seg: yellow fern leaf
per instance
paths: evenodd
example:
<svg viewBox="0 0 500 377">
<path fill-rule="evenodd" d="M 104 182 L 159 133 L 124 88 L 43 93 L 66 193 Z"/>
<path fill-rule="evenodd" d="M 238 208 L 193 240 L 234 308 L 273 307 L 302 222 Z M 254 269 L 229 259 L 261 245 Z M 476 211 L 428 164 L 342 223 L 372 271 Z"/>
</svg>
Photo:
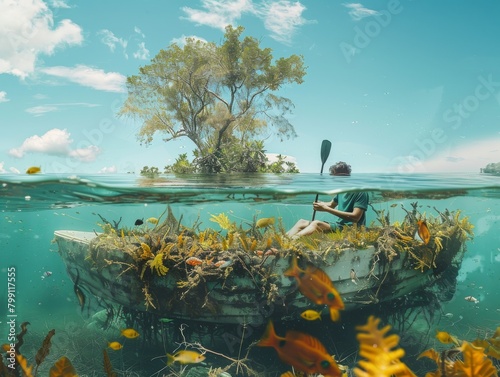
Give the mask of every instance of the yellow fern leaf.
<svg viewBox="0 0 500 377">
<path fill-rule="evenodd" d="M 151 260 L 147 262 L 149 265 L 152 271 L 156 271 L 157 275 L 164 276 L 168 272 L 168 268 L 163 265 L 163 253 L 158 253 L 152 261 Z"/>
<path fill-rule="evenodd" d="M 209 220 L 218 224 L 222 229 L 226 230 L 230 229 L 231 225 L 232 225 L 228 217 L 228 216 L 223 213 L 222 213 L 218 215 L 211 215 L 211 217 Z"/>
<path fill-rule="evenodd" d="M 483 347 L 476 347 L 469 343 L 464 341 L 460 349 L 463 355 L 463 361 L 459 360 L 455 361 L 455 368 L 458 372 L 461 375 L 469 377 L 488 377 L 497 376 L 497 372 L 490 359 L 486 357 Z"/>
<path fill-rule="evenodd" d="M 381 319 L 370 316 L 365 325 L 355 327 L 358 331 L 357 338 L 360 344 L 360 356 L 367 360 L 360 360 L 358 364 L 360 368 L 354 368 L 354 372 L 357 377 L 369 377 L 373 376 L 388 377 L 394 376 L 403 377 L 413 377 L 415 376 L 404 363 L 399 360 L 404 356 L 403 348 L 396 348 L 399 343 L 399 336 L 395 334 L 386 336 L 392 327 L 388 325 L 380 329 L 378 327 Z"/>
<path fill-rule="evenodd" d="M 33 368 L 32 366 L 28 366 L 26 358 L 20 354 L 15 353 L 17 354 L 15 356 L 19 365 L 23 371 L 25 377 L 33 377 L 32 373 L 31 372 Z"/>
</svg>

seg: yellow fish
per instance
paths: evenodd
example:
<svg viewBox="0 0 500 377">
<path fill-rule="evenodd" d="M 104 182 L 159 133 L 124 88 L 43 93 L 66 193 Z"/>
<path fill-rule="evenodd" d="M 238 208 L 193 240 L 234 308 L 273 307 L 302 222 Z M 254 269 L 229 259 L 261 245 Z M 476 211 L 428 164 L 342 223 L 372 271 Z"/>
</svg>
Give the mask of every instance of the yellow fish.
<svg viewBox="0 0 500 377">
<path fill-rule="evenodd" d="M 447 332 L 443 331 L 436 331 L 436 337 L 441 343 L 446 344 L 455 343 L 453 344 L 459 345 L 457 338 L 451 335 Z"/>
<path fill-rule="evenodd" d="M 108 342 L 108 347 L 116 351 L 117 350 L 119 350 L 123 348 L 123 345 L 118 342 L 114 341 L 116 342 Z"/>
<path fill-rule="evenodd" d="M 302 318 L 310 321 L 320 319 L 321 321 L 321 316 L 320 312 L 313 310 L 305 310 L 301 315 Z"/>
<path fill-rule="evenodd" d="M 186 350 L 183 350 L 179 351 L 173 355 L 167 353 L 167 365 L 170 365 L 175 362 L 179 362 L 181 364 L 190 364 L 202 362 L 204 359 L 205 361 L 205 356 L 195 351 Z"/>
<path fill-rule="evenodd" d="M 33 174 L 40 173 L 41 171 L 41 167 L 37 167 L 33 166 L 34 167 L 31 167 L 26 170 L 26 174 Z"/>
<path fill-rule="evenodd" d="M 154 217 L 151 217 L 146 220 L 146 221 L 152 224 L 156 224 L 158 223 L 158 219 Z"/>
<path fill-rule="evenodd" d="M 139 337 L 140 334 L 135 330 L 131 328 L 129 328 L 127 329 L 121 330 L 121 335 L 127 338 L 132 339 Z"/>
<path fill-rule="evenodd" d="M 256 227 L 259 228 L 267 227 L 274 224 L 275 220 L 274 216 L 269 218 L 262 218 L 256 221 Z"/>
</svg>

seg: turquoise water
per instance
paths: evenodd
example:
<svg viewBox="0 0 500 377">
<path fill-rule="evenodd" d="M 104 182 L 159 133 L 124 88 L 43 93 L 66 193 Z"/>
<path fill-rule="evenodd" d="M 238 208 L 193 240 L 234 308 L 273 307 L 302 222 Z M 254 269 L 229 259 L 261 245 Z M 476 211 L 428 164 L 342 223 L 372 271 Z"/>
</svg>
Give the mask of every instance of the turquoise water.
<svg viewBox="0 0 500 377">
<path fill-rule="evenodd" d="M 418 201 L 421 211 L 436 217 L 436 210 L 460 210 L 474 225 L 475 238 L 467 243 L 467 250 L 458 278 L 458 285 L 452 299 L 444 303 L 434 317 L 431 332 L 423 325 L 425 317 L 416 321 L 412 338 L 418 337 L 422 348 L 415 347 L 410 354 L 423 351 L 428 346 L 440 347 L 434 336 L 434 328 L 444 329 L 463 339 L 471 340 L 489 335 L 500 325 L 500 292 L 498 288 L 500 277 L 500 178 L 483 174 L 445 175 L 406 175 L 356 174 L 350 177 L 335 177 L 313 174 L 290 175 L 168 176 L 153 181 L 132 175 L 93 176 L 0 175 L 0 194 L 2 222 L 0 233 L 1 254 L 0 275 L 3 288 L 0 292 L 0 343 L 6 343 L 9 332 L 9 310 L 7 293 L 8 272 L 15 271 L 15 307 L 17 334 L 23 321 L 30 321 L 22 352 L 32 361 L 48 330 L 56 329 L 47 363 L 40 367 L 40 375 L 46 375 L 49 367 L 59 356 L 68 355 L 80 376 L 103 375 L 102 350 L 109 341 L 116 340 L 116 332 L 97 330 L 92 324 L 97 307 L 81 310 L 73 290 L 73 284 L 57 251 L 57 245 L 52 243 L 54 230 L 100 231 L 101 216 L 110 221 L 121 221 L 120 226 L 132 227 L 136 220 L 159 216 L 170 205 L 177 219 L 182 215 L 182 224 L 192 224 L 198 220 L 207 226 L 214 225 L 209 221 L 210 215 L 225 213 L 233 222 L 251 222 L 254 217 L 281 217 L 285 226 L 290 227 L 300 218 L 312 218 L 311 204 L 318 192 L 321 200 L 327 200 L 336 193 L 349 190 L 369 191 L 373 208 L 389 213 L 391 221 L 402 221 L 405 214 L 400 205 L 410 208 L 410 203 Z M 149 346 L 127 339 L 122 351 L 109 351 L 113 366 L 120 375 L 173 375 L 173 370 L 164 369 L 165 354 L 176 348 L 180 333 L 171 325 L 163 342 Z M 353 328 L 370 314 L 368 309 L 358 318 L 338 324 L 308 323 L 332 353 L 345 363 L 355 363 L 357 357 L 353 339 L 335 338 L 335 332 L 353 334 Z M 250 352 L 250 362 L 257 369 L 286 368 L 278 359 L 275 350 L 266 349 L 267 354 L 257 349 Z M 239 344 L 225 341 L 214 350 L 237 357 Z M 262 328 L 245 329 L 247 343 L 260 338 Z M 206 366 L 224 366 L 224 359 L 207 356 Z M 374 210 L 368 209 L 367 224 L 376 220 Z M 477 297 L 478 303 L 466 301 L 465 296 Z M 244 375 L 242 371 L 232 368 L 231 375 Z M 316 219 L 327 220 L 328 215 L 317 213 Z M 235 331 L 231 339 L 242 337 L 240 329 Z M 281 332 L 293 325 L 282 323 Z M 416 369 L 425 367 L 410 361 Z M 325 327 L 333 334 L 325 337 Z"/>
</svg>

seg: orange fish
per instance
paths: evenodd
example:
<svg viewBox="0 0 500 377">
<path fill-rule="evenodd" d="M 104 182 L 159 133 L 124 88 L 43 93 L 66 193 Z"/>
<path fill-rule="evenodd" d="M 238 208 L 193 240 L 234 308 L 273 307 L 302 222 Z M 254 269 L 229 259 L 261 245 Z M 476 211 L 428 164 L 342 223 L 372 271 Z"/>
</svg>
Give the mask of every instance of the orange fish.
<svg viewBox="0 0 500 377">
<path fill-rule="evenodd" d="M 418 234 L 421 239 L 426 245 L 429 243 L 430 239 L 430 233 L 425 221 L 421 220 L 419 220 L 418 222 L 417 220 L 418 228 Z"/>
<path fill-rule="evenodd" d="M 189 257 L 185 262 L 190 265 L 192 266 L 196 266 L 202 264 L 203 262 L 202 260 L 196 257 Z"/>
<path fill-rule="evenodd" d="M 337 321 L 340 317 L 339 310 L 344 310 L 344 304 L 338 292 L 333 285 L 328 275 L 321 269 L 311 265 L 304 270 L 303 270 L 298 266 L 296 257 L 294 256 L 292 260 L 292 264 L 290 268 L 284 272 L 284 276 L 294 277 L 297 281 L 299 291 L 317 305 L 327 305 L 330 310 L 330 316 L 333 321 Z"/>
<path fill-rule="evenodd" d="M 287 331 L 285 337 L 278 336 L 275 332 L 273 323 L 270 321 L 262 338 L 257 344 L 258 346 L 275 348 L 280 359 L 284 362 L 303 372 L 310 374 L 320 374 L 326 377 L 341 377 L 341 371 L 332 356 L 328 354 L 323 344 L 317 339 L 307 334 L 295 331 Z"/>
</svg>

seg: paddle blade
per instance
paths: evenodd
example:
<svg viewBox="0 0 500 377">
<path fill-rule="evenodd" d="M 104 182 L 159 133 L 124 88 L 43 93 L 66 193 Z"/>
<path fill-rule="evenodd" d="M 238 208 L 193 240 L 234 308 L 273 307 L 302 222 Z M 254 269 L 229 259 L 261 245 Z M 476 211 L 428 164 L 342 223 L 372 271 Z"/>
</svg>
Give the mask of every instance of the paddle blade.
<svg viewBox="0 0 500 377">
<path fill-rule="evenodd" d="M 321 174 L 323 173 L 323 169 L 324 165 L 328 158 L 331 150 L 331 142 L 328 140 L 323 140 L 321 146 L 321 160 L 322 164 L 321 169 Z"/>
<path fill-rule="evenodd" d="M 331 142 L 328 140 L 324 140 L 322 141 L 321 150 L 321 158 L 322 164 L 324 164 L 328 158 L 331 150 Z"/>
</svg>

